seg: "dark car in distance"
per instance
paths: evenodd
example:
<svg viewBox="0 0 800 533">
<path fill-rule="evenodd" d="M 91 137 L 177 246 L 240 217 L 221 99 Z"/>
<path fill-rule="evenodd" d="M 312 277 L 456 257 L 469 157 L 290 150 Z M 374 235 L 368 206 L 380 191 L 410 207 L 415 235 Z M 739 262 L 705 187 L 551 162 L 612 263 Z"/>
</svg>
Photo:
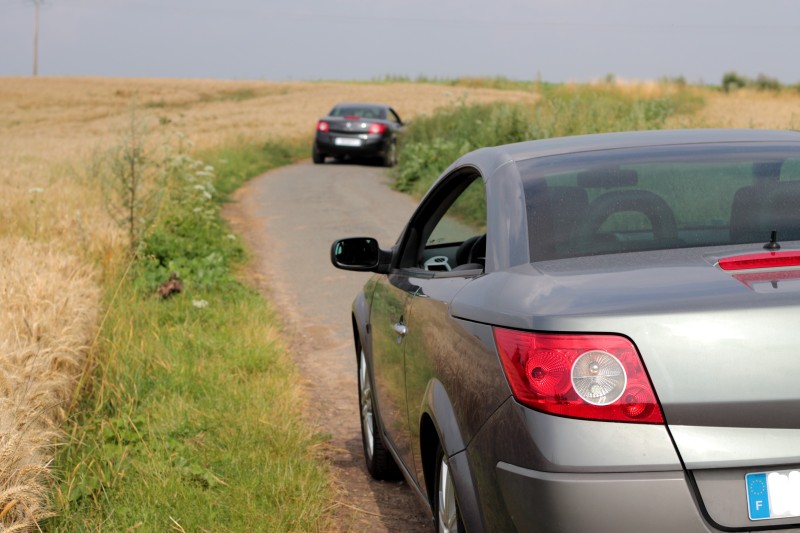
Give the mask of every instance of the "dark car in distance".
<svg viewBox="0 0 800 533">
<path fill-rule="evenodd" d="M 340 160 L 349 157 L 377 159 L 385 166 L 390 167 L 397 163 L 397 135 L 405 125 L 397 113 L 389 106 L 381 104 L 359 103 L 340 103 L 333 107 L 326 117 L 322 118 L 317 122 L 316 133 L 312 151 L 312 159 L 315 164 L 323 164 L 327 156 L 331 156 Z"/>
<path fill-rule="evenodd" d="M 500 532 L 671 532 L 752 531 L 800 528 L 800 179 L 800 132 L 732 130 L 685 130 L 591 135 L 535 141 L 477 150 L 461 157 L 432 186 L 391 249 L 366 236 L 334 241 L 330 257 L 337 268 L 375 272 L 353 302 L 352 315 L 364 453 L 368 470 L 376 478 L 389 478 L 400 472 L 428 508 L 439 531 Z"/>
</svg>

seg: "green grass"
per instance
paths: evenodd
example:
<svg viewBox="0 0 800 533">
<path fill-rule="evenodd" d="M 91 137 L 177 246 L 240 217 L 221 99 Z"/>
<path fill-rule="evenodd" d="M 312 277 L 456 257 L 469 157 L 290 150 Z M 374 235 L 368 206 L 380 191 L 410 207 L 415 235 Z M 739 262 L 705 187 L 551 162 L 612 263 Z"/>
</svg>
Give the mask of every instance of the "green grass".
<svg viewBox="0 0 800 533">
<path fill-rule="evenodd" d="M 459 104 L 442 109 L 430 116 L 417 118 L 407 129 L 402 140 L 399 164 L 395 171 L 394 188 L 418 196 L 423 195 L 445 168 L 463 154 L 478 148 L 531 140 L 582 134 L 663 128 L 668 118 L 676 114 L 691 113 L 703 105 L 702 99 L 693 91 L 680 87 L 656 97 L 637 96 L 617 89 L 612 85 L 602 86 L 540 86 L 541 99 L 534 105 L 506 103 L 467 105 Z M 469 218 L 469 213 L 464 213 L 465 220 Z"/>
<path fill-rule="evenodd" d="M 68 424 L 69 439 L 56 455 L 55 505 L 57 516 L 43 525 L 49 531 L 263 531 L 323 531 L 328 525 L 324 508 L 331 503 L 330 479 L 317 450 L 324 439 L 305 424 L 303 399 L 291 360 L 280 343 L 276 315 L 256 291 L 237 281 L 232 270 L 245 258 L 236 239 L 232 239 L 219 217 L 219 203 L 247 177 L 307 155 L 304 144 L 295 144 L 241 145 L 203 154 L 217 163 L 215 184 L 219 193 L 205 209 L 201 222 L 191 221 L 196 205 L 177 192 L 154 228 L 144 239 L 144 250 L 152 250 L 154 235 L 162 248 L 174 247 L 166 264 L 148 252 L 108 284 L 105 303 L 106 314 L 83 395 Z M 184 291 L 164 301 L 154 294 L 154 283 L 176 264 L 181 266 Z M 214 269 L 208 270 L 209 256 L 213 256 Z M 182 233 L 190 230 L 193 244 Z"/>
</svg>

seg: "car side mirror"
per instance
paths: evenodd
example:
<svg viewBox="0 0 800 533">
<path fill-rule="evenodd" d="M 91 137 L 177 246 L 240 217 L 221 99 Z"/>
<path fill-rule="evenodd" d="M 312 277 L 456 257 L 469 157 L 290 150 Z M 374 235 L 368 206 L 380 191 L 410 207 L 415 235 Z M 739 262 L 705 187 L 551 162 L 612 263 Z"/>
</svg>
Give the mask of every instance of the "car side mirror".
<svg viewBox="0 0 800 533">
<path fill-rule="evenodd" d="M 380 249 L 379 245 L 376 239 L 369 237 L 357 237 L 337 240 L 331 246 L 331 261 L 334 267 L 346 270 L 357 271 L 388 272 L 391 253 Z"/>
</svg>

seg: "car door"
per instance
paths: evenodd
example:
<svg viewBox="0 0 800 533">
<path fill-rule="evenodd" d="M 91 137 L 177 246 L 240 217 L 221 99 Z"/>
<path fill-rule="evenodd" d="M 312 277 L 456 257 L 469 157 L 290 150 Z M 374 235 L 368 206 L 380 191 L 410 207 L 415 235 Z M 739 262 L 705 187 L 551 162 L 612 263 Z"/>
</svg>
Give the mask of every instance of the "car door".
<svg viewBox="0 0 800 533">
<path fill-rule="evenodd" d="M 406 467 L 418 480 L 422 480 L 422 467 L 419 428 L 423 397 L 432 378 L 443 370 L 442 361 L 455 361 L 460 344 L 455 338 L 461 333 L 453 331 L 454 323 L 449 317 L 449 302 L 465 284 L 483 271 L 478 257 L 470 257 L 469 250 L 485 233 L 485 198 L 482 181 L 475 171 L 460 171 L 442 182 L 427 199 L 428 206 L 423 206 L 410 223 L 398 267 L 377 286 L 373 302 L 373 335 L 375 350 L 375 377 L 380 414 L 386 434 Z"/>
<path fill-rule="evenodd" d="M 404 354 L 409 297 L 416 292 L 417 288 L 411 281 L 410 276 L 401 268 L 379 279 L 373 293 L 371 318 L 372 340 L 373 389 L 377 408 L 385 436 L 391 445 L 405 464 L 406 469 L 412 472 L 413 464 L 405 462 L 411 460 L 411 453 L 405 395 Z"/>
</svg>

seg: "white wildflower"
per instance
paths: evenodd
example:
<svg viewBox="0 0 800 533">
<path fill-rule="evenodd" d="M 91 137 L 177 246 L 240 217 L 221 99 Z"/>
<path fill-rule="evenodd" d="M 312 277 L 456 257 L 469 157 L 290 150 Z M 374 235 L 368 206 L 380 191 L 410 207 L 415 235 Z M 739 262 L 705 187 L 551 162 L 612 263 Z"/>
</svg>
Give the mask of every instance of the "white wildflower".
<svg viewBox="0 0 800 533">
<path fill-rule="evenodd" d="M 35 194 L 42 193 L 44 192 L 44 188 L 38 187 L 33 187 L 29 189 L 29 192 Z"/>
<path fill-rule="evenodd" d="M 204 300 L 192 300 L 192 305 L 197 308 L 201 308 L 199 309 L 205 308 L 209 305 L 208 301 Z"/>
</svg>

